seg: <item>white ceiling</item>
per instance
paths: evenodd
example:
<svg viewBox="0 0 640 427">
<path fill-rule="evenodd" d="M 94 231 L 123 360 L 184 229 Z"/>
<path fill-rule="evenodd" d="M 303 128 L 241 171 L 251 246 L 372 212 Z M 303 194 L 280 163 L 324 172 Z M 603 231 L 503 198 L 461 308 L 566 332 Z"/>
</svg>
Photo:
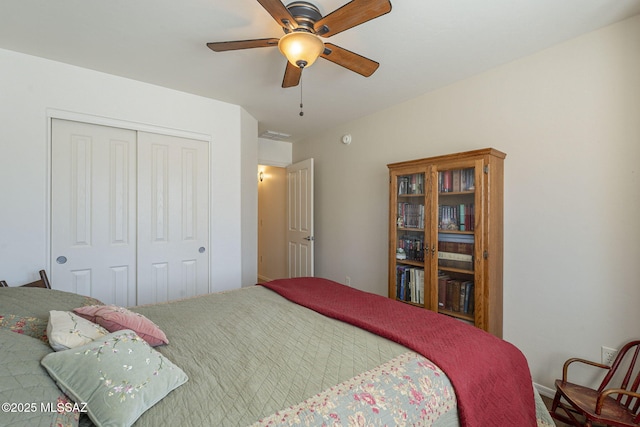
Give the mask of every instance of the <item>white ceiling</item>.
<svg viewBox="0 0 640 427">
<path fill-rule="evenodd" d="M 259 121 L 259 131 L 271 130 L 291 134 L 289 141 L 299 140 L 320 130 L 357 118 L 588 32 L 640 13 L 640 0 L 392 0 L 392 12 L 329 38 L 330 42 L 379 62 L 381 67 L 368 79 L 322 59 L 304 71 L 302 81 L 305 116 L 299 117 L 300 88 L 281 89 L 285 60 L 275 47 L 216 53 L 206 47 L 206 42 L 273 37 L 280 37 L 283 31 L 256 0 L 0 0 L 0 48 L 21 52 L 241 105 Z M 325 16 L 348 0 L 312 0 Z"/>
</svg>

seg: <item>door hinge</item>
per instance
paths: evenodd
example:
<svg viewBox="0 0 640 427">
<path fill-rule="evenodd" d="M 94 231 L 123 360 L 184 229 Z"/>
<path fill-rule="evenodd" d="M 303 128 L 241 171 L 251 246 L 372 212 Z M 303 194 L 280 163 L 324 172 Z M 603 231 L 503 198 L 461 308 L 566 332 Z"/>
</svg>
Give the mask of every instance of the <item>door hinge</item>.
<svg viewBox="0 0 640 427">
<path fill-rule="evenodd" d="M 488 255 L 488 251 L 485 250 L 483 253 L 483 257 L 484 259 L 488 259 L 489 253 Z"/>
<path fill-rule="evenodd" d="M 489 165 L 485 165 L 484 168 L 484 173 L 487 174 L 489 173 Z"/>
</svg>

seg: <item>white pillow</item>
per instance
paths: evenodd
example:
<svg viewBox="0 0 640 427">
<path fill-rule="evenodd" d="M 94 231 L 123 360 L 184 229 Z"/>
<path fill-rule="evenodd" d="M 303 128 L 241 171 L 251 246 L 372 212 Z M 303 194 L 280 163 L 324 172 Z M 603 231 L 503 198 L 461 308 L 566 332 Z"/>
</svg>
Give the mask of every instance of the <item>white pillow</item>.
<svg viewBox="0 0 640 427">
<path fill-rule="evenodd" d="M 109 332 L 101 326 L 83 318 L 69 311 L 57 311 L 53 310 L 49 312 L 49 321 L 47 327 L 47 335 L 50 345 L 54 350 L 59 351 L 77 347 L 91 342 L 96 339 L 106 336 Z"/>
</svg>

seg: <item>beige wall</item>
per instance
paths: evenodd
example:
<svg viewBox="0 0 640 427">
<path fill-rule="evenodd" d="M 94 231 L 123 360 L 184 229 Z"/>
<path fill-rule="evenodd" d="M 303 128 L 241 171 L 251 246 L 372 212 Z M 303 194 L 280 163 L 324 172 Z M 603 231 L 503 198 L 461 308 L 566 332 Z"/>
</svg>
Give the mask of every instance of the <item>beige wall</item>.
<svg viewBox="0 0 640 427">
<path fill-rule="evenodd" d="M 267 281 L 287 277 L 286 260 L 286 168 L 258 165 L 258 173 L 263 172 L 264 178 L 262 182 L 258 182 L 258 277 L 260 281 Z"/>
<path fill-rule="evenodd" d="M 309 140 L 293 144 L 293 161 L 311 157 L 315 158 L 316 274 L 342 282 L 349 275 L 354 287 L 386 295 L 386 269 L 388 193 L 387 163 L 491 146 L 507 153 L 505 172 L 504 338 L 519 347 L 529 360 L 535 383 L 551 388 L 565 359 L 572 354 L 599 360 L 601 345 L 617 347 L 629 338 L 638 337 L 640 290 L 640 223 L 640 157 L 640 16 L 624 21 L 366 117 L 329 130 Z M 343 134 L 350 133 L 354 140 L 348 147 L 339 141 Z"/>
</svg>

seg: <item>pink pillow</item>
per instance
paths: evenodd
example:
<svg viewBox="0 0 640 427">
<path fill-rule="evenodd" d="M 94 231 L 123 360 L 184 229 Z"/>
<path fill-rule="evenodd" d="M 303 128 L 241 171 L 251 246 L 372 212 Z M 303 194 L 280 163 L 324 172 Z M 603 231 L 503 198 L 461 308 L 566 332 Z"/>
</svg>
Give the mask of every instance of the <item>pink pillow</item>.
<svg viewBox="0 0 640 427">
<path fill-rule="evenodd" d="M 164 332 L 150 320 L 141 314 L 135 313 L 125 308 L 112 305 L 92 305 L 74 309 L 73 311 L 82 317 L 90 321 L 98 324 L 110 332 L 114 332 L 125 329 L 133 330 L 139 336 L 152 346 L 156 346 L 168 344 L 168 340 Z"/>
</svg>

